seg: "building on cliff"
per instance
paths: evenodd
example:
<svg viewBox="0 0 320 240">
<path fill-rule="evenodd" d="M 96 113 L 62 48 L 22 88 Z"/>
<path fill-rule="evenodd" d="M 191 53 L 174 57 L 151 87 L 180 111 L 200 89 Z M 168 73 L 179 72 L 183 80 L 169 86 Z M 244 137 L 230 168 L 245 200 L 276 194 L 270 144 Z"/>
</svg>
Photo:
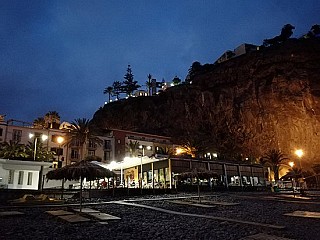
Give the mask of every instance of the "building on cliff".
<svg viewBox="0 0 320 240">
<path fill-rule="evenodd" d="M 234 58 L 250 52 L 259 50 L 259 46 L 258 46 L 251 44 L 243 43 L 234 49 L 233 51 L 229 50 L 228 50 L 221 55 L 216 61 L 215 63 L 221 63 L 226 61 L 232 58 Z"/>
</svg>

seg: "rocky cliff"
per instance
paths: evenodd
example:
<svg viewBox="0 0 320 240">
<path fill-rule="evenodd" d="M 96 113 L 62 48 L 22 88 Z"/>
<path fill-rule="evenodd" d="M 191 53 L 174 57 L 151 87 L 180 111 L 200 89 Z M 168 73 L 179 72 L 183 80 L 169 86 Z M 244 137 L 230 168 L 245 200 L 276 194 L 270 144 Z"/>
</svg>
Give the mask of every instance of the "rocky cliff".
<svg viewBox="0 0 320 240">
<path fill-rule="evenodd" d="M 96 126 L 104 128 L 118 128 L 172 136 L 176 140 L 196 147 L 200 152 L 211 151 L 216 151 L 223 154 L 240 154 L 244 157 L 260 157 L 268 150 L 274 148 L 279 149 L 293 160 L 297 160 L 294 154 L 294 150 L 300 148 L 305 152 L 301 163 L 306 165 L 316 161 L 320 162 L 320 108 L 320 40 L 313 39 L 301 40 L 292 39 L 283 44 L 266 48 L 238 57 L 217 65 L 206 65 L 193 74 L 192 84 L 175 86 L 155 97 L 139 97 L 107 104 L 96 112 L 93 118 L 93 122 Z"/>
</svg>

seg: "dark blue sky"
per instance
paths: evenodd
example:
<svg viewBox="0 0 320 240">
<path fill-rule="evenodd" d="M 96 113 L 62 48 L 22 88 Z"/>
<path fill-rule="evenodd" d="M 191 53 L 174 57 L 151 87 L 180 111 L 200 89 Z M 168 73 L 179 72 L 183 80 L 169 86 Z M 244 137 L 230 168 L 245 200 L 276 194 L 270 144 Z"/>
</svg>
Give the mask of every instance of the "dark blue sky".
<svg viewBox="0 0 320 240">
<path fill-rule="evenodd" d="M 296 27 L 293 37 L 298 37 L 307 32 L 313 24 L 320 24 L 320 5 L 318 0 L 289 0 L 285 1 L 273 0 L 264 1 L 246 0 L 191 0 L 147 0 L 143 1 L 131 0 L 96 0 L 55 1 L 1 0 L 0 5 L 0 114 L 7 114 L 6 119 L 11 118 L 26 121 L 32 121 L 50 111 L 58 111 L 63 121 L 71 121 L 77 118 L 91 118 L 96 110 L 101 106 L 107 98 L 103 93 L 104 88 L 111 85 L 116 80 L 122 81 L 128 64 L 132 66 L 134 77 L 142 86 L 146 81 L 149 73 L 158 80 L 171 81 L 175 75 L 184 80 L 191 62 L 212 63 L 226 50 L 233 49 L 244 42 L 260 45 L 264 39 L 278 35 L 283 25 L 290 23 Z"/>
</svg>

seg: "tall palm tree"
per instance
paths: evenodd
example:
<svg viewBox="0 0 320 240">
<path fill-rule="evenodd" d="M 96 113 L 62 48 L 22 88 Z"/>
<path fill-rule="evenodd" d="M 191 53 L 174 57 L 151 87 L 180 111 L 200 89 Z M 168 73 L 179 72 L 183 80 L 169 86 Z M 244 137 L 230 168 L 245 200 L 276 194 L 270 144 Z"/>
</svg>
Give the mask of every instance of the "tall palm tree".
<svg viewBox="0 0 320 240">
<path fill-rule="evenodd" d="M 68 128 L 69 132 L 67 136 L 67 138 L 66 145 L 70 145 L 71 143 L 75 141 L 79 141 L 80 147 L 80 156 L 83 160 L 85 158 L 85 154 L 87 149 L 87 145 L 89 141 L 90 140 L 100 145 L 102 144 L 102 140 L 95 136 L 91 130 L 90 132 L 90 120 L 85 118 L 78 118 L 71 122 L 71 126 Z"/>
<path fill-rule="evenodd" d="M 50 111 L 47 113 L 46 114 L 44 118 L 46 124 L 48 128 L 58 128 L 60 124 L 60 117 L 58 112 L 54 111 Z"/>
<path fill-rule="evenodd" d="M 33 127 L 38 128 L 45 128 L 45 119 L 43 117 L 39 117 L 33 121 Z"/>
<path fill-rule="evenodd" d="M 109 87 L 105 88 L 103 93 L 106 94 L 108 94 L 108 102 L 110 102 L 111 98 L 112 95 L 113 97 L 113 90 L 114 90 L 112 86 L 107 86 Z"/>
<path fill-rule="evenodd" d="M 0 146 L 0 157 L 3 158 L 11 159 L 26 158 L 28 157 L 28 154 L 26 152 L 25 146 L 15 141 L 10 140 L 9 143 L 7 142 L 2 143 Z"/>
<path fill-rule="evenodd" d="M 285 165 L 286 160 L 288 160 L 288 159 L 280 150 L 274 149 L 270 149 L 263 158 L 263 161 L 265 161 L 265 165 L 267 165 L 271 167 L 273 172 L 274 172 L 274 177 L 275 181 L 278 181 L 279 179 L 279 170 L 281 165 Z"/>
</svg>

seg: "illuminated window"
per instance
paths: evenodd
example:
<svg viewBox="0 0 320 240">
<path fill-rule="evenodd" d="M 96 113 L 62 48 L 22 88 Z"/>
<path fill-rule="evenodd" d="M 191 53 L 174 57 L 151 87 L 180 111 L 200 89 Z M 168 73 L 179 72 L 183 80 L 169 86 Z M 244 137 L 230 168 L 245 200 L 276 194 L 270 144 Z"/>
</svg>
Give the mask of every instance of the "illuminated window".
<svg viewBox="0 0 320 240">
<path fill-rule="evenodd" d="M 28 176 L 27 185 L 32 185 L 32 181 L 33 173 L 32 172 L 28 172 Z"/>
<path fill-rule="evenodd" d="M 20 185 L 24 184 L 23 183 L 24 172 L 23 171 L 19 171 L 18 184 Z"/>
</svg>

